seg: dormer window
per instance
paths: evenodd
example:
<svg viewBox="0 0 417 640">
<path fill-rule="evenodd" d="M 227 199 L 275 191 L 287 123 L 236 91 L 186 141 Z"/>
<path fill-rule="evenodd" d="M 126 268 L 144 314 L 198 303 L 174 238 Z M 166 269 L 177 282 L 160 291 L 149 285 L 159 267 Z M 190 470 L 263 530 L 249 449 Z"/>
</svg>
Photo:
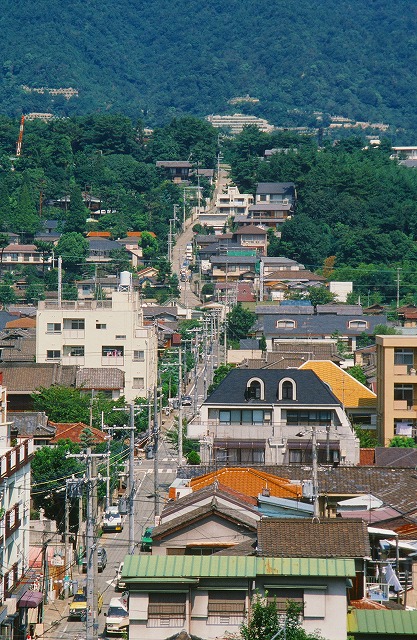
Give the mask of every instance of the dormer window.
<svg viewBox="0 0 417 640">
<path fill-rule="evenodd" d="M 294 380 L 290 378 L 286 378 L 281 380 L 279 384 L 278 391 L 278 400 L 296 400 L 296 385 Z"/>
<path fill-rule="evenodd" d="M 276 321 L 276 328 L 285 329 L 294 329 L 296 326 L 296 321 L 291 319 L 280 319 Z"/>
<path fill-rule="evenodd" d="M 357 329 L 364 330 L 368 328 L 368 322 L 364 320 L 350 320 L 348 324 L 350 330 L 351 329 Z"/>
<path fill-rule="evenodd" d="M 246 396 L 247 400 L 264 400 L 264 384 L 262 380 L 256 378 L 248 381 L 247 385 Z"/>
</svg>

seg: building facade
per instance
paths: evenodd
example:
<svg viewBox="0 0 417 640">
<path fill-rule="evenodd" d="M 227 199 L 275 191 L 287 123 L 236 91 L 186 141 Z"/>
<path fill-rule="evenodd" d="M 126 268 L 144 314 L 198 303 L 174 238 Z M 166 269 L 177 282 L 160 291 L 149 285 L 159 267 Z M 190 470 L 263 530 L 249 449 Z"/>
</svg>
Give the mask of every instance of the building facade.
<svg viewBox="0 0 417 640">
<path fill-rule="evenodd" d="M 359 444 L 342 404 L 313 371 L 299 370 L 233 369 L 201 406 L 199 417 L 187 424 L 188 438 L 200 440 L 200 452 L 202 464 L 235 465 L 239 464 L 256 465 L 305 464 L 311 462 L 314 438 L 316 442 L 318 461 L 325 464 L 357 464 L 359 460 Z"/>
<path fill-rule="evenodd" d="M 376 336 L 377 354 L 377 431 L 379 442 L 386 447 L 394 436 L 416 437 L 417 431 L 417 336 L 397 335 L 382 335 Z"/>
<path fill-rule="evenodd" d="M 154 325 L 143 326 L 143 314 L 138 293 L 133 290 L 129 284 L 125 291 L 121 290 L 112 293 L 111 299 L 105 300 L 62 301 L 60 305 L 57 301 L 43 301 L 38 304 L 37 319 L 36 362 L 41 363 L 55 362 L 64 365 L 73 365 L 83 368 L 115 368 L 124 372 L 125 380 L 124 394 L 128 402 L 139 396 L 146 397 L 148 391 L 155 386 L 157 378 L 157 337 Z"/>
<path fill-rule="evenodd" d="M 25 622 L 25 614 L 17 608 L 20 600 L 30 585 L 29 564 L 29 530 L 30 508 L 30 463 L 33 453 L 33 440 L 26 438 L 11 439 L 11 424 L 7 418 L 7 407 L 6 390 L 0 377 L 0 545 L 1 578 L 0 583 L 0 634 L 4 639 L 21 636 L 22 626 Z"/>
</svg>

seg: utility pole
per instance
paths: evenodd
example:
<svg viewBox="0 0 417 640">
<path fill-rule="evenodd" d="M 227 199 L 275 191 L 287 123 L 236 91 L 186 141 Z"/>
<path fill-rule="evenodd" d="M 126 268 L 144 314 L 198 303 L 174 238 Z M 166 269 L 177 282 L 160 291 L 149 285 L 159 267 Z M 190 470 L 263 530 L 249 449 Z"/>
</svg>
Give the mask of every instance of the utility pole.
<svg viewBox="0 0 417 640">
<path fill-rule="evenodd" d="M 179 360 L 179 374 L 178 397 L 179 404 L 178 407 L 178 464 L 180 468 L 182 466 L 183 450 L 183 441 L 182 418 L 182 350 L 180 345 L 178 350 Z"/>
<path fill-rule="evenodd" d="M 65 517 L 64 540 L 64 571 L 65 569 L 64 578 L 70 575 L 69 548 L 69 530 L 70 526 L 69 519 L 69 505 L 70 503 L 68 495 L 68 482 L 67 480 L 65 491 Z M 64 597 L 68 597 L 69 580 L 64 580 Z"/>
<path fill-rule="evenodd" d="M 86 475 L 85 480 L 87 493 L 86 534 L 86 553 L 87 567 L 86 590 L 87 607 L 86 624 L 86 640 L 97 640 L 98 636 L 97 585 L 96 523 L 97 513 L 97 504 L 94 498 L 96 488 L 97 478 L 94 471 L 95 463 L 97 458 L 103 459 L 105 454 L 93 454 L 89 446 L 84 453 L 76 454 L 67 454 L 66 458 L 79 458 L 84 460 L 86 467 Z"/>
<path fill-rule="evenodd" d="M 131 556 L 134 554 L 135 544 L 135 537 L 134 533 L 135 521 L 135 500 L 134 461 L 135 435 L 135 424 L 134 420 L 135 416 L 135 409 L 140 409 L 144 408 L 144 405 L 135 405 L 133 402 L 129 404 L 129 427 L 124 426 L 122 427 L 112 427 L 112 431 L 124 431 L 128 428 L 130 432 L 129 447 L 129 461 L 128 484 L 129 518 L 129 543 L 128 552 Z M 114 408 L 115 411 L 126 411 L 125 407 L 121 408 Z"/>
<path fill-rule="evenodd" d="M 58 256 L 58 308 L 61 308 L 62 302 L 62 256 Z"/>
<path fill-rule="evenodd" d="M 399 305 L 400 295 L 400 272 L 401 268 L 399 266 L 397 269 L 397 286 L 396 305 L 397 309 L 399 308 L 400 304 Z"/>
<path fill-rule="evenodd" d="M 313 513 L 314 517 L 318 518 L 320 514 L 319 513 L 319 506 L 318 483 L 318 471 L 317 448 L 317 436 L 316 427 L 314 424 L 312 427 L 312 459 L 313 499 L 313 503 L 314 509 Z"/>
<path fill-rule="evenodd" d="M 261 257 L 260 264 L 260 283 L 259 296 L 259 300 L 261 303 L 264 299 L 264 263 Z"/>
<path fill-rule="evenodd" d="M 154 419 L 153 430 L 154 452 L 154 501 L 155 521 L 159 514 L 159 491 L 158 462 L 159 464 L 158 446 L 159 442 L 158 441 L 159 437 L 158 426 L 158 417 L 157 394 L 157 388 L 155 385 L 154 390 Z"/>
</svg>

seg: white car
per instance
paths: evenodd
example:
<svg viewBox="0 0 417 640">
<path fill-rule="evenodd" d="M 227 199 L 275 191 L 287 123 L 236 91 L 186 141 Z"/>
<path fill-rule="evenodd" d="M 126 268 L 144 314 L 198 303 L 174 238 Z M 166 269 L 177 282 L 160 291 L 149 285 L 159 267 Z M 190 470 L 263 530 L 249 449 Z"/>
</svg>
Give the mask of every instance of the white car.
<svg viewBox="0 0 417 640">
<path fill-rule="evenodd" d="M 101 527 L 103 532 L 120 532 L 123 528 L 122 517 L 118 510 L 118 506 L 111 506 L 104 512 Z"/>
<path fill-rule="evenodd" d="M 126 587 L 126 585 L 124 581 L 122 581 L 122 572 L 124 563 L 122 562 L 121 561 L 117 570 L 116 581 L 116 585 L 115 587 L 116 591 L 124 591 Z"/>
<path fill-rule="evenodd" d="M 106 617 L 106 633 L 110 635 L 115 634 L 120 634 L 126 631 L 129 625 L 129 614 L 127 606 L 127 600 L 123 598 L 111 598 Z"/>
</svg>

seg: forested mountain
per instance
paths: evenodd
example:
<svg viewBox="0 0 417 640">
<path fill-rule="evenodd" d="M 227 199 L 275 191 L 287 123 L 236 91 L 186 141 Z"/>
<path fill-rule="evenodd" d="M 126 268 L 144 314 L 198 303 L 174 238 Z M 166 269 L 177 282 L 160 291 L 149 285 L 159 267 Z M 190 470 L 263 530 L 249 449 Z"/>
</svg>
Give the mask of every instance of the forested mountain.
<svg viewBox="0 0 417 640">
<path fill-rule="evenodd" d="M 414 106 L 417 90 L 416 63 L 417 17 L 414 0 L 352 0 L 344 3 L 337 0 L 257 0 L 206 1 L 202 3 L 191 0 L 73 0 L 66 2 L 3 0 L 0 18 L 3 63 L 0 80 L 0 112 L 14 116 L 31 111 L 51 111 L 57 115 L 71 115 L 107 110 L 124 113 L 134 118 L 143 117 L 146 126 L 166 122 L 174 115 L 234 112 L 237 108 L 226 103 L 231 98 L 248 94 L 261 100 L 258 104 L 245 107 L 255 114 L 267 117 L 275 124 L 315 124 L 315 111 L 392 124 L 396 129 L 396 140 L 410 139 L 417 134 L 417 116 Z M 75 87 L 80 95 L 67 100 L 62 96 L 23 92 L 22 85 L 34 88 Z"/>
</svg>

